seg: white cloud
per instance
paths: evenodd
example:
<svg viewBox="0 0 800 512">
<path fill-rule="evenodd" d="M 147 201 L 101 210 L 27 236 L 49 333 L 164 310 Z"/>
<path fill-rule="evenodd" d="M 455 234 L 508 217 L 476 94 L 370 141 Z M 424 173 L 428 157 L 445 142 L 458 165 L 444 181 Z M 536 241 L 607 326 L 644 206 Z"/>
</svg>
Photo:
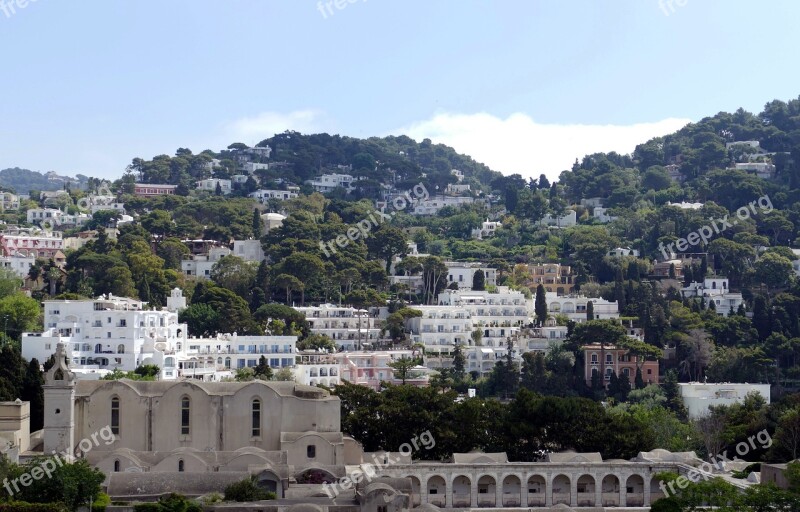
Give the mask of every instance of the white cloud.
<svg viewBox="0 0 800 512">
<path fill-rule="evenodd" d="M 515 113 L 504 119 L 485 113 L 470 114 L 438 113 L 430 119 L 414 123 L 396 132 L 408 135 L 418 141 L 428 137 L 435 143 L 446 144 L 504 174 L 518 173 L 525 177 L 537 177 L 544 172 L 552 182 L 562 171 L 570 168 L 576 158 L 581 159 L 587 154 L 614 151 L 624 154 L 631 153 L 637 145 L 657 136 L 665 135 L 675 131 L 691 121 L 687 119 L 668 118 L 657 122 L 628 125 L 566 125 L 537 123 L 526 114 Z"/>
<path fill-rule="evenodd" d="M 289 130 L 297 131 L 305 134 L 310 133 L 317 133 L 323 131 L 323 114 L 319 111 L 308 109 L 286 113 L 274 112 L 263 112 L 252 117 L 241 118 L 225 125 L 225 147 L 232 142 L 240 142 L 251 145 L 259 142 L 276 134 Z"/>
</svg>

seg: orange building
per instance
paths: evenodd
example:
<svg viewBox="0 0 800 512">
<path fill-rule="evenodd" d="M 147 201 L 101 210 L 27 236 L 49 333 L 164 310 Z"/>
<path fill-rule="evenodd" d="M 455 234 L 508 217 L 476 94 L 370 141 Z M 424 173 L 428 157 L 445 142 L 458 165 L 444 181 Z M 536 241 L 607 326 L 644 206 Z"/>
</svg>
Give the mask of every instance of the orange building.
<svg viewBox="0 0 800 512">
<path fill-rule="evenodd" d="M 613 345 L 606 345 L 604 351 L 599 343 L 581 347 L 584 353 L 585 377 L 587 385 L 591 385 L 593 374 L 605 372 L 604 385 L 608 386 L 612 371 L 618 376 L 626 375 L 632 386 L 636 375 L 637 367 L 641 367 L 642 375 L 645 384 L 659 384 L 659 361 L 642 360 L 640 356 L 629 355 L 627 349 L 618 348 Z"/>
</svg>

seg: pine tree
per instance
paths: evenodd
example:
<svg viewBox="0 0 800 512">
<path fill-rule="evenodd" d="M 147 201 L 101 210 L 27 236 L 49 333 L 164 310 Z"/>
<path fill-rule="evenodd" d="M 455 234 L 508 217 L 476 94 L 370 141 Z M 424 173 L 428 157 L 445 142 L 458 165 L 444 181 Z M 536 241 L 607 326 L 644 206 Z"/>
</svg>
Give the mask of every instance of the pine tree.
<svg viewBox="0 0 800 512">
<path fill-rule="evenodd" d="M 252 223 L 253 237 L 255 240 L 259 240 L 262 236 L 263 232 L 262 228 L 263 226 L 259 209 L 255 208 L 253 211 Z"/>
<path fill-rule="evenodd" d="M 586 313 L 587 321 L 591 321 L 594 320 L 593 302 L 592 301 L 588 301 L 586 307 Z"/>
<path fill-rule="evenodd" d="M 465 374 L 465 365 L 466 363 L 462 348 L 460 343 L 457 343 L 454 349 L 453 356 L 453 376 L 456 382 L 460 382 L 464 380 Z"/>
<path fill-rule="evenodd" d="M 473 275 L 472 289 L 476 291 L 485 291 L 485 275 L 482 270 L 478 269 Z"/>
<path fill-rule="evenodd" d="M 645 387 L 645 385 L 640 367 L 637 367 L 634 384 L 636 389 L 641 389 Z"/>
<path fill-rule="evenodd" d="M 542 284 L 538 284 L 536 291 L 535 304 L 535 309 L 536 323 L 540 326 L 544 324 L 547 318 L 548 313 L 546 297 L 546 293 L 544 288 Z"/>
</svg>

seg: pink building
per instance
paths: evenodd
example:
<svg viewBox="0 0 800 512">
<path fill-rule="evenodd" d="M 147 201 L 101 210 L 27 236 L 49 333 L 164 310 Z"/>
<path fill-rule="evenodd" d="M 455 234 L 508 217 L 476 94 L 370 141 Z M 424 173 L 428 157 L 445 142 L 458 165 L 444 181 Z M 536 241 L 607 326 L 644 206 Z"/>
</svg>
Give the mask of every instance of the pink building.
<svg viewBox="0 0 800 512">
<path fill-rule="evenodd" d="M 175 193 L 176 185 L 160 184 L 144 184 L 136 183 L 134 194 L 141 197 L 155 197 L 161 195 L 171 195 Z"/>
<path fill-rule="evenodd" d="M 15 228 L 0 233 L 0 251 L 2 251 L 2 256 L 19 256 L 51 259 L 56 259 L 60 255 L 63 259 L 63 241 L 61 232 L 49 232 L 24 228 Z"/>
<path fill-rule="evenodd" d="M 410 350 L 394 350 L 396 351 L 344 352 L 339 352 L 332 355 L 339 363 L 341 381 L 347 381 L 353 384 L 364 385 L 376 390 L 380 389 L 381 381 L 393 384 L 401 384 L 402 380 L 395 374 L 395 370 L 388 364 L 403 357 L 414 358 L 418 355 Z M 414 368 L 407 377 L 405 383 L 416 386 L 428 386 L 429 370 L 422 366 Z"/>
</svg>

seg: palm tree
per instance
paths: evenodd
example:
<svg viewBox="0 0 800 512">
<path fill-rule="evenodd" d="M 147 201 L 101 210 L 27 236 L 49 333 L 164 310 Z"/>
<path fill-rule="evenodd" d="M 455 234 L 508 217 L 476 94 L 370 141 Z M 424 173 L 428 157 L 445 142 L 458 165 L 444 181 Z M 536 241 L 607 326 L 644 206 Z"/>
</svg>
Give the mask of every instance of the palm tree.
<svg viewBox="0 0 800 512">
<path fill-rule="evenodd" d="M 62 272 L 57 266 L 52 266 L 47 270 L 46 277 L 49 282 L 50 289 L 49 293 L 51 297 L 55 296 L 56 292 L 56 285 L 62 276 Z"/>
</svg>

